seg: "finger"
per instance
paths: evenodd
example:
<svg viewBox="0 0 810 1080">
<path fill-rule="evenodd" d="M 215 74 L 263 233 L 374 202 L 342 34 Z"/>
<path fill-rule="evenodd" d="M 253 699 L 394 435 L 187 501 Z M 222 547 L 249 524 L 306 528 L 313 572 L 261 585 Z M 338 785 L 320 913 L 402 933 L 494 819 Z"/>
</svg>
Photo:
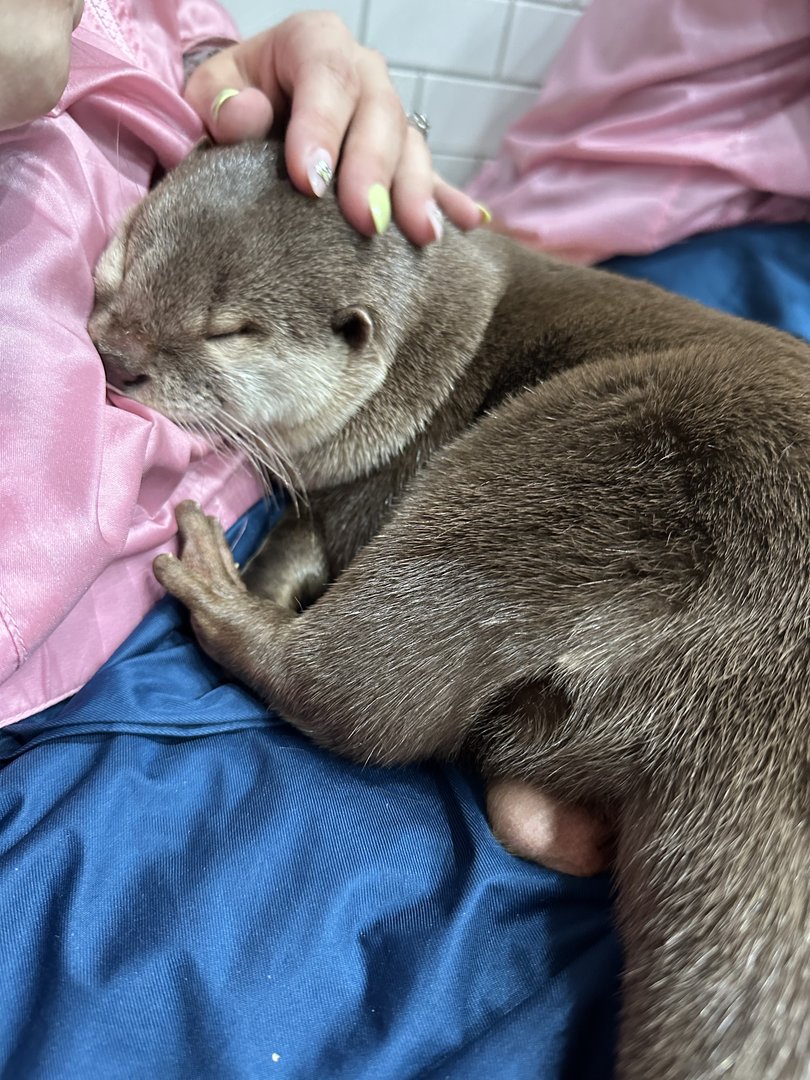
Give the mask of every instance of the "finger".
<svg viewBox="0 0 810 1080">
<path fill-rule="evenodd" d="M 415 244 L 423 246 L 441 238 L 443 227 L 443 218 L 441 210 L 433 197 L 434 178 L 429 150 L 422 134 L 412 127 L 408 127 L 405 140 L 405 145 L 393 179 L 392 200 L 394 218 L 401 231 Z"/>
<path fill-rule="evenodd" d="M 488 210 L 463 192 L 454 187 L 435 173 L 434 179 L 435 183 L 434 190 L 436 200 L 442 211 L 458 228 L 467 231 L 490 223 L 492 219 Z"/>
<path fill-rule="evenodd" d="M 262 87 L 255 83 L 251 72 L 254 67 L 263 68 L 262 56 L 272 53 L 272 40 L 261 34 L 259 39 L 252 39 L 244 44 L 227 48 L 200 64 L 190 77 L 185 92 L 185 97 L 202 119 L 214 140 L 221 143 L 232 143 L 245 139 L 265 137 L 271 128 L 275 114 L 284 108 L 284 96 L 277 84 L 270 75 L 266 75 Z"/>
<path fill-rule="evenodd" d="M 346 134 L 365 91 L 356 62 L 361 53 L 348 30 L 338 17 L 326 12 L 289 19 L 280 29 L 283 34 L 277 45 L 279 83 L 293 103 L 285 138 L 285 158 L 289 175 L 297 188 L 321 196 L 330 182 L 340 156 Z"/>
<path fill-rule="evenodd" d="M 338 196 L 344 215 L 358 230 L 367 235 L 386 232 L 391 219 L 390 188 L 408 136 L 407 121 L 400 101 L 389 79 L 385 62 L 379 54 L 366 51 L 359 67 L 362 84 L 360 100 L 345 141 L 341 160 Z M 419 164 L 411 166 L 411 182 L 419 188 Z M 404 198 L 407 204 L 407 186 Z"/>
</svg>

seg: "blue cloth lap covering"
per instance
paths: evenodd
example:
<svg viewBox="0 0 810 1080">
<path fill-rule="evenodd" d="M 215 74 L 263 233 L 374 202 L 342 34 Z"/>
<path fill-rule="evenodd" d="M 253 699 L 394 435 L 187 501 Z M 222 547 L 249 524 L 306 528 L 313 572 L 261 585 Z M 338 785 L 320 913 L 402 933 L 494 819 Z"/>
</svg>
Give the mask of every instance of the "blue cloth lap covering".
<svg viewBox="0 0 810 1080">
<path fill-rule="evenodd" d="M 455 768 L 433 765 L 387 771 L 357 767 L 321 752 L 277 719 L 198 651 L 181 608 L 169 599 L 162 601 L 89 684 L 69 701 L 0 732 L 0 974 L 0 1076 L 5 1080 L 218 1080 L 283 1077 L 299 1080 L 403 1080 L 407 1078 L 597 1080 L 610 1077 L 621 952 L 611 926 L 609 878 L 578 880 L 544 870 L 508 855 L 488 833 L 479 782 Z M 693 240 L 648 258 L 615 260 L 612 267 L 810 337 L 809 226 L 740 228 Z M 238 559 L 243 561 L 275 516 L 272 509 L 258 506 L 230 531 Z"/>
<path fill-rule="evenodd" d="M 605 264 L 607 268 L 626 275 L 641 278 L 728 313 L 768 324 L 810 341 L 810 223 L 784 225 L 751 225 L 700 235 L 648 256 L 618 257 Z"/>
</svg>

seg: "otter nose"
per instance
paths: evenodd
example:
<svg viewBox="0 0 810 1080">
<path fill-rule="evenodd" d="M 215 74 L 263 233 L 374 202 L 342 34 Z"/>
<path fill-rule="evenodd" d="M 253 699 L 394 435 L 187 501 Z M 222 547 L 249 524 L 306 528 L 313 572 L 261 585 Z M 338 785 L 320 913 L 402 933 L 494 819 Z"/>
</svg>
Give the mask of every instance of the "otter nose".
<svg viewBox="0 0 810 1080">
<path fill-rule="evenodd" d="M 142 385 L 150 380 L 150 376 L 144 372 L 134 371 L 119 354 L 99 350 L 107 380 L 114 387 L 125 392 L 134 387 Z"/>
<path fill-rule="evenodd" d="M 130 328 L 122 328 L 116 315 L 99 309 L 92 315 L 88 325 L 88 332 L 102 360 L 107 380 L 111 385 L 124 392 L 148 382 L 151 354 L 149 344 L 144 334 Z"/>
</svg>

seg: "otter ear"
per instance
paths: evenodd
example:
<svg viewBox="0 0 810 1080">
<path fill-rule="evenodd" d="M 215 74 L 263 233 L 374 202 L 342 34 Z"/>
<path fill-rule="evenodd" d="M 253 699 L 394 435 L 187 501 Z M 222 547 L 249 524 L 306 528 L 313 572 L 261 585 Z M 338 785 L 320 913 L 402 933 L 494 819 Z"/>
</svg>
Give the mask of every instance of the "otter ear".
<svg viewBox="0 0 810 1080">
<path fill-rule="evenodd" d="M 358 350 L 364 348 L 373 339 L 374 329 L 374 322 L 368 310 L 359 306 L 350 306 L 338 310 L 333 313 L 331 325 L 334 332 L 342 337 L 351 350 Z"/>
</svg>

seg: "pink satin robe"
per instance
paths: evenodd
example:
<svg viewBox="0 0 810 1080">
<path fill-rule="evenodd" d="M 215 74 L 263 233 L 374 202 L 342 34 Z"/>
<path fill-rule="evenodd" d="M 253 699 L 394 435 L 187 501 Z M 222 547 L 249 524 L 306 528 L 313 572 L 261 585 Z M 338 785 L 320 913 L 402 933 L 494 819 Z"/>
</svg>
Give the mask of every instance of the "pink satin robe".
<svg viewBox="0 0 810 1080">
<path fill-rule="evenodd" d="M 472 194 L 488 206 L 504 228 L 539 246 L 578 261 L 596 261 L 618 253 L 648 253 L 695 233 L 753 221 L 797 221 L 810 219 L 810 4 L 805 0 L 593 0 L 555 59 L 536 105 L 508 130 L 495 162 L 485 167 L 469 187 Z"/>
<path fill-rule="evenodd" d="M 92 269 L 120 217 L 146 193 L 155 164 L 175 165 L 203 133 L 200 120 L 181 98 L 183 53 L 205 40 L 237 37 L 233 24 L 219 7 L 206 0 L 86 0 L 83 20 L 74 35 L 72 70 L 66 94 L 51 115 L 0 135 L 0 677 L 0 725 L 26 716 L 80 688 L 135 626 L 161 594 L 150 568 L 155 554 L 170 547 L 176 532 L 173 507 L 190 496 L 229 524 L 259 497 L 257 482 L 234 464 L 228 465 L 163 418 L 121 398 L 115 408 L 106 401 L 103 367 L 85 329 L 93 298 Z"/>
</svg>

